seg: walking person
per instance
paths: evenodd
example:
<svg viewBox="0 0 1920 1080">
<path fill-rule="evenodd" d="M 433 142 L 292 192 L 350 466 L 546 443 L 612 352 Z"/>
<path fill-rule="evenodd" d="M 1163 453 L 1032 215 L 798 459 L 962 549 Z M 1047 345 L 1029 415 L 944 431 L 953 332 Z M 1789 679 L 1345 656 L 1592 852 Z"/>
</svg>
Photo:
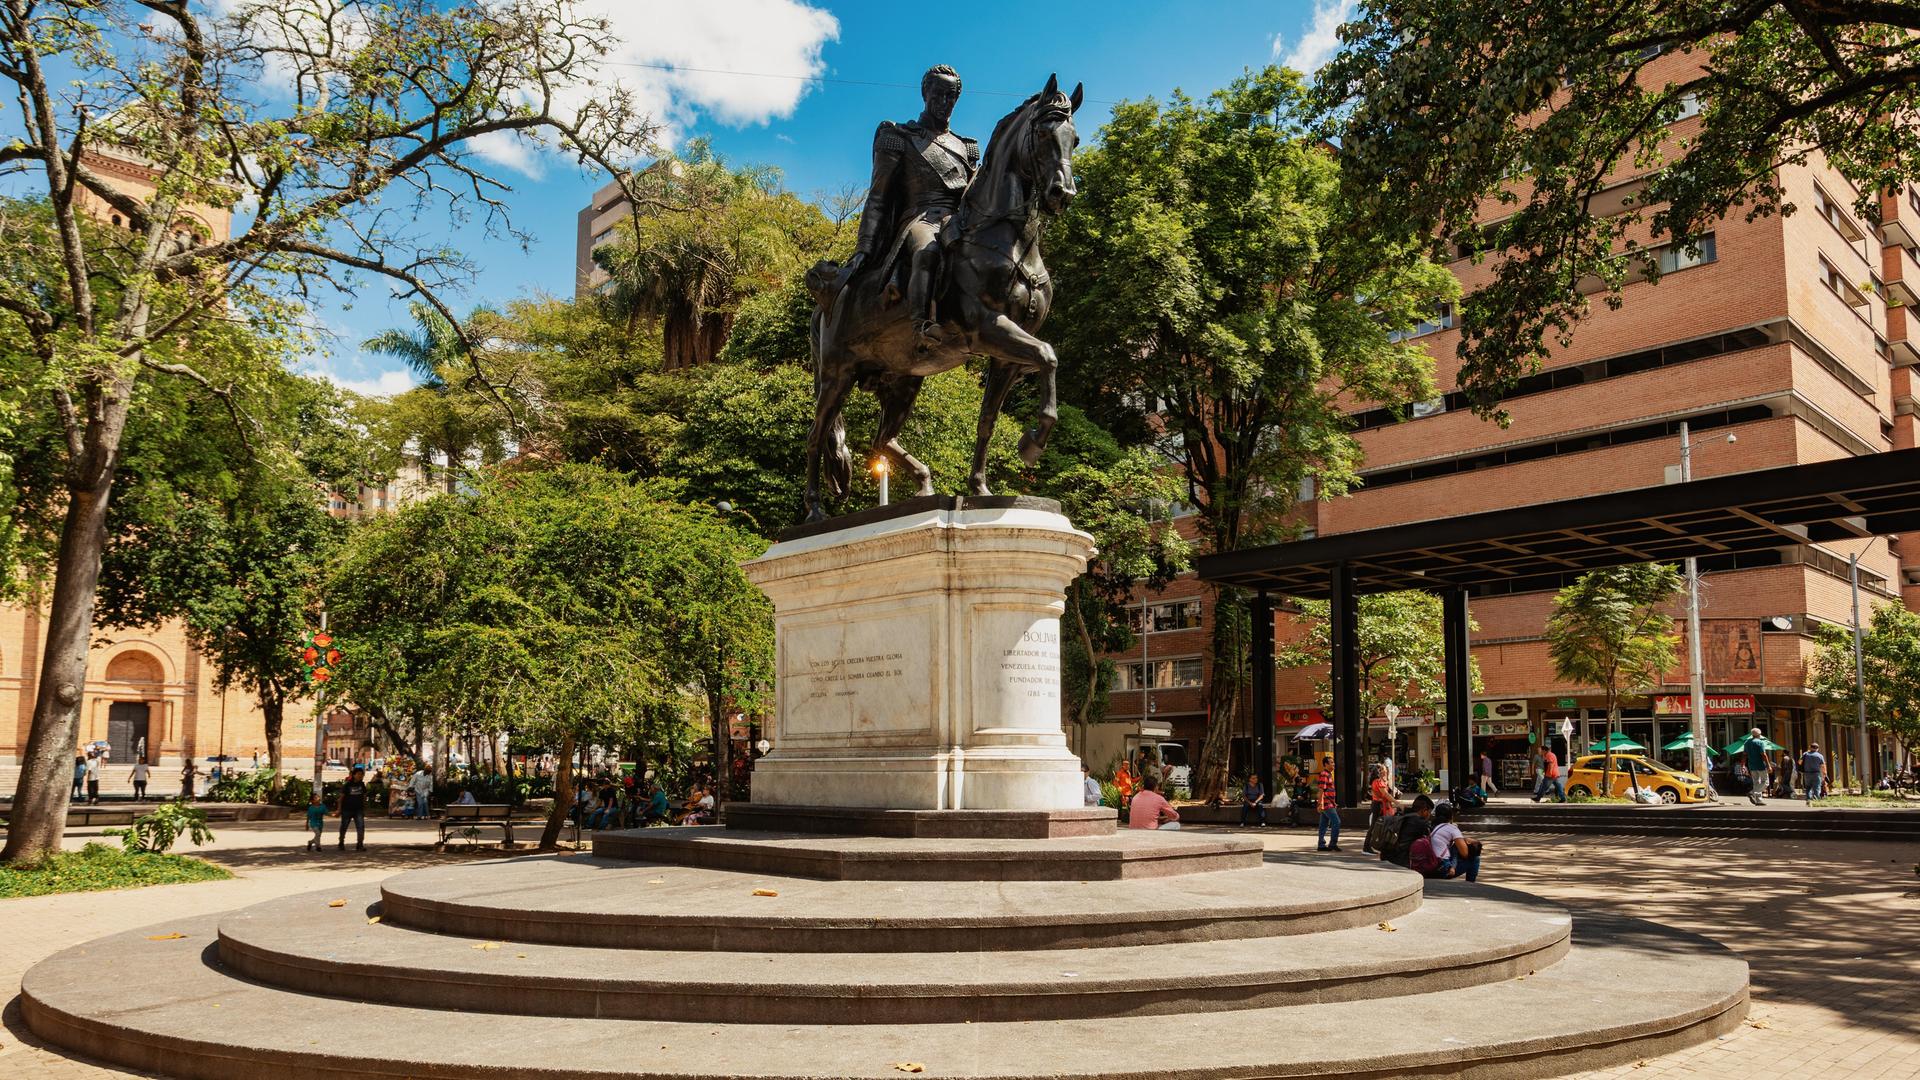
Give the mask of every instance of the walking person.
<svg viewBox="0 0 1920 1080">
<path fill-rule="evenodd" d="M 1824 798 L 1826 761 L 1817 743 L 1812 743 L 1801 759 L 1801 768 L 1804 793 L 1807 804 Z"/>
<path fill-rule="evenodd" d="M 87 768 L 87 759 L 85 754 L 76 755 L 72 777 L 72 789 L 71 798 L 76 800 L 85 797 L 85 783 Z"/>
<path fill-rule="evenodd" d="M 1557 802 L 1564 803 L 1568 801 L 1558 759 L 1552 748 L 1548 745 L 1543 752 L 1541 774 L 1532 797 L 1533 802 L 1537 803 L 1550 791 L 1555 794 Z"/>
<path fill-rule="evenodd" d="M 309 805 L 306 809 L 306 825 L 311 834 L 306 846 L 307 851 L 318 853 L 321 849 L 326 808 L 321 795 L 317 792 L 311 796 Z"/>
<path fill-rule="evenodd" d="M 350 820 L 354 823 L 356 831 L 356 851 L 364 851 L 365 813 L 367 790 L 362 766 L 355 765 L 341 789 L 337 850 L 344 850 L 346 831 Z"/>
<path fill-rule="evenodd" d="M 87 801 L 89 805 L 97 805 L 99 801 L 99 768 L 100 758 L 90 753 L 85 760 L 85 780 Z"/>
<path fill-rule="evenodd" d="M 143 760 L 137 760 L 131 771 L 130 778 L 136 800 L 145 800 L 150 771 L 150 766 Z"/>
<path fill-rule="evenodd" d="M 1494 766 L 1489 754 L 1483 750 L 1478 759 L 1478 771 L 1482 792 L 1487 795 L 1491 795 L 1499 791 L 1494 781 Z"/>
<path fill-rule="evenodd" d="M 1750 783 L 1749 799 L 1755 805 L 1765 805 L 1763 797 L 1768 788 L 1769 764 L 1762 731 L 1757 727 L 1752 729 L 1744 748 L 1744 759 Z"/>
<path fill-rule="evenodd" d="M 1321 768 L 1317 776 L 1318 800 L 1320 810 L 1318 828 L 1318 851 L 1340 851 L 1338 844 L 1341 825 L 1337 801 L 1337 795 L 1331 757 L 1323 758 Z"/>
<path fill-rule="evenodd" d="M 1095 807 L 1101 805 L 1103 798 L 1103 793 L 1101 785 L 1097 779 L 1092 777 L 1087 766 L 1083 763 L 1082 767 L 1083 787 L 1083 805 L 1087 807 Z"/>
<path fill-rule="evenodd" d="M 1240 816 L 1240 826 L 1244 828 L 1248 826 L 1250 816 L 1257 817 L 1257 827 L 1266 828 L 1266 794 L 1257 774 L 1249 774 L 1243 786 Z"/>
<path fill-rule="evenodd" d="M 183 765 L 181 771 L 181 782 L 182 786 L 180 797 L 183 801 L 191 801 L 195 798 L 198 773 L 197 765 L 192 759 L 188 759 Z"/>
</svg>

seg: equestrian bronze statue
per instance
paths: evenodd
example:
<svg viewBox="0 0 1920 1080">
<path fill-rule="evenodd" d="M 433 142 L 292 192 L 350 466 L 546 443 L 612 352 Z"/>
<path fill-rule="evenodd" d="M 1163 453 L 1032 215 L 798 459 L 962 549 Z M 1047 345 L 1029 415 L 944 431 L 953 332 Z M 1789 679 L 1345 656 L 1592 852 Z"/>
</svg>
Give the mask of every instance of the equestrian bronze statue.
<svg viewBox="0 0 1920 1080">
<path fill-rule="evenodd" d="M 986 452 L 998 416 L 1016 380 L 1029 373 L 1041 376 L 1041 404 L 1035 424 L 1020 438 L 1019 453 L 1029 465 L 1037 461 L 1057 417 L 1056 358 L 1052 346 L 1035 336 L 1050 310 L 1052 286 L 1041 257 L 1040 239 L 1046 219 L 1063 211 L 1076 194 L 1070 156 L 1079 141 L 1071 118 L 1083 100 L 1081 86 L 1062 94 L 1056 77 L 998 122 L 982 162 L 977 143 L 952 132 L 947 124 L 962 85 L 951 67 L 929 69 L 921 82 L 925 110 L 915 122 L 880 124 L 873 144 L 873 174 L 854 253 L 844 264 L 821 260 L 806 275 L 816 305 L 811 328 L 817 409 L 808 442 L 805 499 L 808 522 L 827 517 L 821 483 L 834 500 L 846 495 L 852 468 L 842 412 L 855 385 L 875 393 L 882 407 L 872 446 L 895 474 L 916 484 L 915 495 L 933 495 L 931 470 L 900 447 L 898 439 L 925 378 L 961 366 L 975 354 L 989 360 L 968 494 L 987 495 Z"/>
</svg>

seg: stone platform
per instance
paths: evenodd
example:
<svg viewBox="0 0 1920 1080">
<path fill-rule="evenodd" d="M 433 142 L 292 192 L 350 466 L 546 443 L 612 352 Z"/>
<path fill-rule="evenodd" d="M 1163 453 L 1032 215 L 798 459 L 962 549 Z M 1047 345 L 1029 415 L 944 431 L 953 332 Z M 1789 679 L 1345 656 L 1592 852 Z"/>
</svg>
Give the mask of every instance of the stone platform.
<svg viewBox="0 0 1920 1080">
<path fill-rule="evenodd" d="M 1150 878 L 1047 880 L 1048 851 L 1095 837 L 1022 842 L 1001 840 L 1003 880 L 824 879 L 773 872 L 574 856 L 463 864 L 399 874 L 378 886 L 288 897 L 221 916 L 175 922 L 75 946 L 35 966 L 22 981 L 21 1015 L 40 1038 L 128 1066 L 202 1080 L 504 1077 L 573 1080 L 625 1077 L 890 1077 L 917 1063 L 927 1076 L 1173 1078 L 1451 1075 L 1492 1078 L 1543 1076 L 1653 1056 L 1732 1029 L 1746 1012 L 1747 966 L 1713 942 L 1634 920 L 1579 918 L 1534 897 L 1490 887 L 1436 882 L 1358 856 L 1253 855 L 1251 865 Z M 712 842 L 708 830 L 658 830 L 687 837 L 654 850 L 681 854 Z M 832 837 L 901 852 L 928 840 Z M 820 845 L 819 836 L 753 843 Z M 988 841 L 948 841 L 979 853 Z"/>
</svg>

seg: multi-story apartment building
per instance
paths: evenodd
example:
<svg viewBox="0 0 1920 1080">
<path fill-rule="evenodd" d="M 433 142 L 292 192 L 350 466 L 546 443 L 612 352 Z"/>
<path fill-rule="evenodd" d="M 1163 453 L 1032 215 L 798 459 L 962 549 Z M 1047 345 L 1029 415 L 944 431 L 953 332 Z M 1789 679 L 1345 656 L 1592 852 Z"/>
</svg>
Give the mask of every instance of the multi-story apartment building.
<svg viewBox="0 0 1920 1080">
<path fill-rule="evenodd" d="M 619 182 L 611 180 L 594 193 L 588 205 L 577 213 L 575 265 L 575 298 L 609 288 L 613 280 L 593 259 L 593 250 L 612 239 L 619 224 L 633 216 L 633 204 L 627 200 Z"/>
<path fill-rule="evenodd" d="M 1417 329 L 1438 363 L 1441 394 L 1408 410 L 1369 409 L 1352 416 L 1365 454 L 1364 484 L 1347 497 L 1302 505 L 1312 531 L 1325 535 L 1679 482 L 1681 424 L 1691 429 L 1693 476 L 1700 477 L 1884 452 L 1916 445 L 1914 365 L 1920 362 L 1920 325 L 1906 311 L 1920 289 L 1920 190 L 1885 193 L 1878 224 L 1855 216 L 1856 189 L 1817 161 L 1781 170 L 1793 215 L 1723 220 L 1696 253 L 1657 247 L 1663 277 L 1627 284 L 1619 310 L 1602 305 L 1504 402 L 1512 423 L 1505 429 L 1474 417 L 1452 383 L 1452 362 L 1460 331 L 1449 309 Z M 1883 602 L 1920 606 L 1920 537 L 1877 537 L 1844 544 L 1790 544 L 1748 557 L 1701 560 L 1702 644 L 1710 729 L 1718 746 L 1756 725 L 1790 748 L 1820 742 L 1843 780 L 1859 776 L 1852 717 L 1825 707 L 1804 688 L 1817 624 L 1851 624 L 1849 558 L 1858 555 L 1862 613 Z M 1543 732 L 1569 719 L 1582 726 L 1581 747 L 1605 729 L 1598 690 L 1556 680 L 1543 636 L 1552 592 L 1474 596 L 1474 654 L 1485 685 L 1474 706 L 1473 750 L 1488 753 L 1511 784 L 1528 777 Z M 1683 654 L 1655 694 L 1629 699 L 1625 733 L 1655 750 L 1687 729 L 1689 676 Z M 1318 718 L 1311 671 L 1282 671 L 1276 687 L 1276 723 L 1283 736 Z M 1397 753 L 1404 764 L 1446 768 L 1431 717 L 1401 717 Z M 1175 635 L 1147 634 L 1144 643 L 1154 656 L 1198 655 L 1200 647 Z M 1450 267 L 1469 292 L 1488 279 L 1491 269 L 1463 258 Z M 1878 777 L 1897 751 L 1874 738 L 1865 771 Z M 1689 58 L 1673 55 L 1649 73 L 1657 81 L 1677 77 Z M 1645 179 L 1624 171 L 1607 195 L 1624 199 Z M 1123 689 L 1109 712 L 1118 721 L 1140 719 Z M 1201 593 L 1198 583 L 1182 581 L 1153 604 Z M 1200 699 L 1201 687 L 1181 687 L 1159 706 Z M 1282 613 L 1276 630 L 1282 642 L 1300 630 Z M 1373 719 L 1372 740 L 1385 750 L 1385 719 Z M 1678 137 L 1699 121 L 1689 116 L 1675 126 Z"/>
</svg>

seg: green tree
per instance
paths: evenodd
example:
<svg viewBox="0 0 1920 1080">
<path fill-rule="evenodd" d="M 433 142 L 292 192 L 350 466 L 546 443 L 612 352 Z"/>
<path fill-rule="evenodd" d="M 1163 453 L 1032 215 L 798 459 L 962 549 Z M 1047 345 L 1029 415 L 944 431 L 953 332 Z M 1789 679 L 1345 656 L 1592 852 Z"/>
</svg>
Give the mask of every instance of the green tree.
<svg viewBox="0 0 1920 1080">
<path fill-rule="evenodd" d="M 1678 571 L 1669 564 L 1642 563 L 1590 571 L 1556 594 L 1546 628 L 1547 647 L 1558 679 L 1603 690 L 1608 720 L 1602 794 L 1611 792 L 1612 742 L 1620 723 L 1620 699 L 1623 693 L 1651 691 L 1676 664 L 1680 640 L 1667 609 L 1678 597 L 1683 582 Z M 1580 752 L 1578 747 L 1568 746 L 1569 760 Z"/>
<path fill-rule="evenodd" d="M 1564 344 L 1587 307 L 1585 282 L 1601 282 L 1616 305 L 1620 284 L 1636 271 L 1657 278 L 1659 267 L 1632 238 L 1646 236 L 1688 249 L 1725 215 L 1743 211 L 1749 218 L 1792 209 L 1781 188 L 1781 167 L 1825 160 L 1855 183 L 1861 216 L 1877 221 L 1879 192 L 1920 177 L 1920 132 L 1911 119 L 1920 102 L 1919 8 L 1900 2 L 1680 4 L 1643 0 L 1581 6 L 1536 0 L 1466 5 L 1448 0 L 1365 0 L 1342 34 L 1343 48 L 1317 79 L 1342 147 L 1348 184 L 1373 232 L 1430 242 L 1435 253 L 1496 252 L 1492 280 L 1464 303 L 1461 382 L 1484 412 L 1493 410 L 1502 390 L 1544 357 L 1549 333 Z M 1625 201 L 1600 195 L 1628 166 L 1648 180 Z M 1692 129 L 1674 126 L 1696 110 L 1701 118 Z"/>
<path fill-rule="evenodd" d="M 548 471 L 509 473 L 463 493 L 429 500 L 357 528 L 331 572 L 325 592 L 344 656 L 331 694 L 388 716 L 398 711 L 557 748 L 556 806 L 541 843 L 553 847 L 572 796 L 572 756 L 581 745 L 639 746 L 647 753 L 677 745 L 691 712 L 717 713 L 714 701 L 752 709 L 771 668 L 771 610 L 737 565 L 764 545 L 710 508 L 686 505 L 674 484 L 633 482 L 597 466 L 568 465 Z"/>
<path fill-rule="evenodd" d="M 1075 158 L 1082 191 L 1049 238 L 1049 265 L 1058 284 L 1057 339 L 1066 366 L 1060 385 L 1098 421 L 1124 438 L 1143 437 L 1179 469 L 1205 548 L 1220 553 L 1287 535 L 1297 491 L 1312 477 L 1324 497 L 1351 486 L 1360 455 L 1345 414 L 1361 401 L 1416 401 L 1432 395 L 1431 360 L 1417 343 L 1394 338 L 1458 292 L 1453 278 L 1421 255 L 1414 242 L 1387 240 L 1361 229 L 1340 188 L 1340 161 L 1308 131 L 1309 113 L 1297 75 L 1273 67 L 1244 77 L 1200 103 L 1186 97 L 1120 104 L 1094 147 Z M 1202 798 L 1220 793 L 1226 781 L 1228 734 L 1238 726 L 1247 665 L 1246 600 L 1236 589 L 1216 591 L 1208 731 L 1194 792 Z"/>
<path fill-rule="evenodd" d="M 1895 603 L 1876 606 L 1862 639 L 1861 682 L 1856 681 L 1852 628 L 1822 623 L 1816 630 L 1816 653 L 1809 667 L 1808 685 L 1823 701 L 1857 710 L 1864 695 L 1868 723 L 1901 743 L 1911 754 L 1920 743 L 1920 616 Z"/>
<path fill-rule="evenodd" d="M 1360 597 L 1356 635 L 1361 716 L 1372 717 L 1389 703 L 1411 712 L 1438 716 L 1446 710 L 1442 600 L 1435 594 L 1419 591 L 1366 594 Z M 1329 673 L 1332 661 L 1330 607 L 1326 600 L 1300 600 L 1298 620 L 1305 624 L 1306 634 L 1278 653 L 1276 663 L 1281 667 L 1314 669 L 1316 698 L 1325 710 L 1334 706 Z M 1471 690 L 1477 693 L 1482 687 L 1477 661 L 1470 660 Z"/>
<path fill-rule="evenodd" d="M 58 850 L 69 788 L 65 773 L 75 743 L 100 569 L 130 408 L 143 381 L 186 379 L 233 413 L 244 431 L 249 389 L 263 370 L 204 349 L 199 330 L 236 321 L 277 330 L 291 322 L 283 292 L 368 275 L 385 278 L 446 312 L 433 291 L 466 270 L 458 255 L 405 225 L 442 205 L 502 221 L 501 185 L 470 151 L 475 137 L 553 138 L 584 159 L 615 169 L 646 148 L 650 131 L 622 92 L 596 93 L 590 69 L 613 45 L 605 21 L 579 17 L 562 0 L 476 0 L 446 9 L 428 0 L 404 0 L 376 7 L 337 0 L 315 7 L 239 0 L 217 17 L 178 0 L 125 4 L 43 0 L 0 5 L 0 70 L 23 114 L 0 165 L 33 175 L 41 193 L 33 213 L 5 219 L 0 337 L 27 359 L 22 374 L 58 433 L 62 487 L 43 666 L 4 858 L 31 862 Z M 92 151 L 139 161 L 155 178 L 151 196 L 130 195 L 95 168 Z M 244 198 L 251 206 L 228 236 L 228 210 Z"/>
</svg>

